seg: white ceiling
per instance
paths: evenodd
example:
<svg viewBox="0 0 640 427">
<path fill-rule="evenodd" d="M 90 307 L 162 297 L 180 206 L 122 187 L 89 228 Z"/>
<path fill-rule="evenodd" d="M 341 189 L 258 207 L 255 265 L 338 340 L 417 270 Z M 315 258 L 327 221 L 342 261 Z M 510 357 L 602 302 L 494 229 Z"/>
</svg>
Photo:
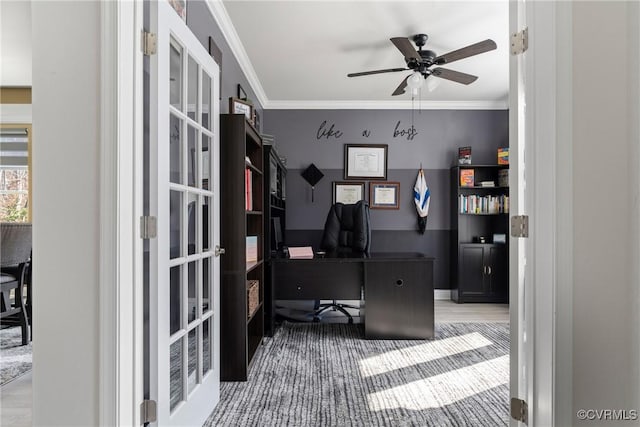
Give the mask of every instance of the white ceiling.
<svg viewBox="0 0 640 427">
<path fill-rule="evenodd" d="M 0 58 L 0 86 L 28 87 L 32 86 L 32 63 L 31 58 L 32 52 L 31 37 L 31 1 L 12 1 L 0 0 Z"/>
<path fill-rule="evenodd" d="M 391 93 L 409 72 L 389 73 L 348 79 L 347 73 L 405 66 L 403 55 L 390 43 L 389 38 L 425 33 L 430 36 L 425 49 L 433 50 L 439 55 L 490 38 L 499 45 L 496 50 L 458 61 L 443 67 L 479 76 L 478 80 L 467 86 L 442 79 L 433 92 L 422 91 L 422 108 L 506 108 L 508 95 L 508 1 L 269 1 L 226 0 L 223 4 L 233 27 L 225 35 L 237 36 L 241 45 L 235 50 L 239 60 L 253 85 L 258 83 L 258 96 L 266 108 L 336 108 L 361 105 L 367 108 L 401 108 L 410 104 L 410 92 L 393 98 Z"/>
</svg>

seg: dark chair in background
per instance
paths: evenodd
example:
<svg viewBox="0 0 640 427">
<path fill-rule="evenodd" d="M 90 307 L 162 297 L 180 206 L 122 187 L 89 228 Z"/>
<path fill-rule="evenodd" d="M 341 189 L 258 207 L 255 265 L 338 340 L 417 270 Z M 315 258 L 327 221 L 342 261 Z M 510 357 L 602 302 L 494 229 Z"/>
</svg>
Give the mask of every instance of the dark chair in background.
<svg viewBox="0 0 640 427">
<path fill-rule="evenodd" d="M 320 248 L 330 253 L 358 254 L 365 255 L 369 253 L 371 237 L 369 206 L 366 201 L 362 200 L 355 204 L 347 205 L 338 202 L 331 207 L 326 220 Z M 353 318 L 345 308 L 359 309 L 360 307 L 344 304 L 339 304 L 334 300 L 330 303 L 316 304 L 314 316 L 314 321 L 319 321 L 321 314 L 329 309 L 341 311 L 348 319 L 348 323 L 353 323 Z"/>
<path fill-rule="evenodd" d="M 29 325 L 30 321 L 25 304 L 24 288 L 31 255 L 32 243 L 32 231 L 31 224 L 23 223 L 0 223 L 0 267 L 1 271 L 0 278 L 0 325 L 19 325 L 22 330 L 22 344 L 27 345 L 30 339 Z M 31 290 L 27 289 L 27 295 L 31 305 Z M 31 286 L 31 281 L 29 277 L 27 285 Z M 13 299 L 10 292 L 13 291 Z"/>
</svg>

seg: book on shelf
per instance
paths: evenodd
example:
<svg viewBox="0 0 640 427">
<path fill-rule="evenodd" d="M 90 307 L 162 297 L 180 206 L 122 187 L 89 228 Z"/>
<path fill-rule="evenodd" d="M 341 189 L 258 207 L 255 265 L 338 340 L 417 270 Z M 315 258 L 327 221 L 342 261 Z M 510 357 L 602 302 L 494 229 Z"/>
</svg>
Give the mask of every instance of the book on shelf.
<svg viewBox="0 0 640 427">
<path fill-rule="evenodd" d="M 472 151 L 470 146 L 467 146 L 463 147 L 459 147 L 458 152 L 458 164 L 471 164 L 471 153 Z"/>
<path fill-rule="evenodd" d="M 461 194 L 459 197 L 459 214 L 495 214 L 508 213 L 509 209 L 509 197 L 505 195 L 494 196 L 466 195 Z"/>
<path fill-rule="evenodd" d="M 481 181 L 480 184 L 481 187 L 495 187 L 495 182 L 491 180 L 492 181 Z"/>
<path fill-rule="evenodd" d="M 507 147 L 505 148 L 498 148 L 497 151 L 497 163 L 500 165 L 508 165 L 509 163 L 509 148 Z"/>
<path fill-rule="evenodd" d="M 252 181 L 252 174 L 250 169 L 246 167 L 245 172 L 245 209 L 250 212 L 253 208 L 253 204 Z"/>
<path fill-rule="evenodd" d="M 258 262 L 258 236 L 246 236 L 246 264 L 252 264 Z"/>
<path fill-rule="evenodd" d="M 460 172 L 460 186 L 463 187 L 473 187 L 474 185 L 474 170 L 472 169 L 461 169 Z"/>
<path fill-rule="evenodd" d="M 498 178 L 499 186 L 504 187 L 508 187 L 509 185 L 509 170 L 507 169 L 502 169 L 498 171 Z"/>
<path fill-rule="evenodd" d="M 312 259 L 314 256 L 312 247 L 308 246 L 303 247 L 288 247 L 289 254 L 289 258 L 296 259 Z"/>
</svg>

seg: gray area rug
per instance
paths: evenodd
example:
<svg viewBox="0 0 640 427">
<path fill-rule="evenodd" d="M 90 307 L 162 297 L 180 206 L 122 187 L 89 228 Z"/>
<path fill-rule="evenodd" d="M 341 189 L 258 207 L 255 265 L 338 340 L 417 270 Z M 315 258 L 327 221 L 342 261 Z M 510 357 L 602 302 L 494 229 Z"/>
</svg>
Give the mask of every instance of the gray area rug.
<svg viewBox="0 0 640 427">
<path fill-rule="evenodd" d="M 32 369 L 32 347 L 31 342 L 27 345 L 21 345 L 22 336 L 20 326 L 4 328 L 0 330 L 0 385 L 4 385 Z"/>
<path fill-rule="evenodd" d="M 435 340 L 364 340 L 362 325 L 303 323 L 284 323 L 272 339 L 267 339 L 256 355 L 247 382 L 221 382 L 221 400 L 204 426 L 504 426 L 508 425 L 509 333 L 507 324 L 452 323 L 436 325 Z"/>
</svg>

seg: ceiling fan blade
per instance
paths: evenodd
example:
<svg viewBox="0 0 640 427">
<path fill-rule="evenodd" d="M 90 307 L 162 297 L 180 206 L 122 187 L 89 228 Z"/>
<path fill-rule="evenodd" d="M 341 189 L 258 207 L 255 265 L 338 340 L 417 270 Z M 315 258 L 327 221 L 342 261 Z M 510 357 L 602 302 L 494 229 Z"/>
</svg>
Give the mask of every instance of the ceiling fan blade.
<svg viewBox="0 0 640 427">
<path fill-rule="evenodd" d="M 435 64 L 441 65 L 446 64 L 462 59 L 496 49 L 497 47 L 496 43 L 490 39 L 485 40 L 439 56 L 435 60 Z"/>
<path fill-rule="evenodd" d="M 421 56 L 418 53 L 409 39 L 405 37 L 394 37 L 389 40 L 401 51 L 405 58 L 413 58 L 419 61 L 421 60 Z"/>
<path fill-rule="evenodd" d="M 407 86 L 407 82 L 408 78 L 413 74 L 410 74 L 404 78 L 400 84 L 395 90 L 392 94 L 392 96 L 396 96 L 405 93 L 405 89 Z"/>
<path fill-rule="evenodd" d="M 365 72 L 351 73 L 346 76 L 350 77 L 355 77 L 368 75 L 384 73 L 392 72 L 396 72 L 408 70 L 408 68 L 394 68 L 390 69 L 387 69 L 368 71 Z"/>
<path fill-rule="evenodd" d="M 478 77 L 476 76 L 460 72 L 442 68 L 436 68 L 432 70 L 432 75 L 438 77 L 449 80 L 459 83 L 467 85 L 474 82 Z"/>
</svg>

